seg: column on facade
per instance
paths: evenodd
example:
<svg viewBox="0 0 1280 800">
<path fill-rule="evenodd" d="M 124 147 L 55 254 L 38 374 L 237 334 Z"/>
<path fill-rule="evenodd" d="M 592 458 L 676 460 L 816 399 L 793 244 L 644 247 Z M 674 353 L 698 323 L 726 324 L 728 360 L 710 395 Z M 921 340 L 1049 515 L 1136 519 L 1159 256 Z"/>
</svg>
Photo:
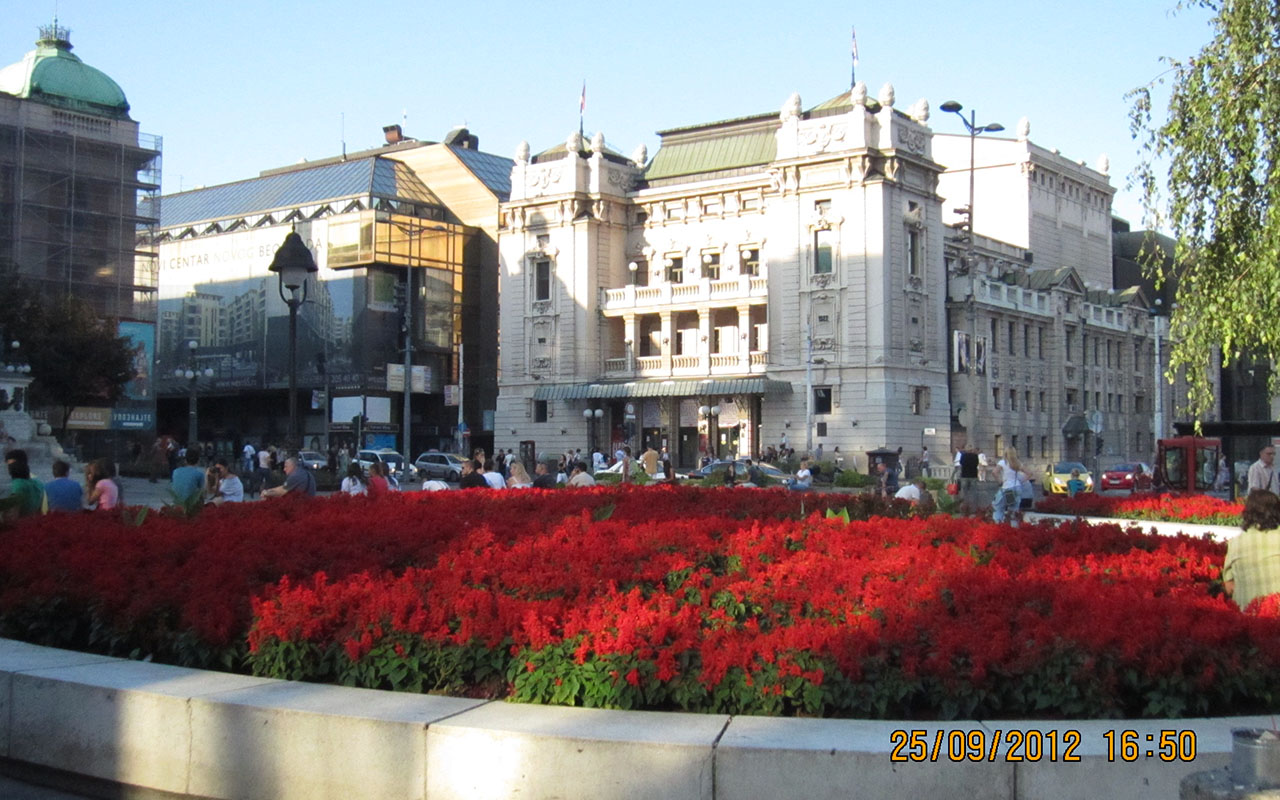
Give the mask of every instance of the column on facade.
<svg viewBox="0 0 1280 800">
<path fill-rule="evenodd" d="M 739 367 L 742 372 L 750 372 L 750 357 L 750 336 L 751 332 L 750 305 L 741 304 L 737 306 L 738 313 Z"/>
<path fill-rule="evenodd" d="M 711 350 L 712 346 L 711 331 L 711 311 L 706 308 L 699 308 L 698 313 L 699 339 L 699 367 L 702 372 L 711 373 Z"/>
<path fill-rule="evenodd" d="M 638 345 L 636 325 L 636 318 L 634 313 L 629 313 L 624 315 L 624 344 L 626 361 L 625 368 L 628 373 L 633 373 L 636 369 L 635 355 Z"/>
<path fill-rule="evenodd" d="M 666 445 L 668 449 L 668 455 L 673 471 L 679 460 L 677 456 L 679 438 L 679 398 L 675 397 L 663 398 L 664 422 L 666 422 L 665 433 Z M 668 480 L 673 476 L 668 475 Z"/>
<path fill-rule="evenodd" d="M 662 363 L 661 368 L 663 375 L 670 375 L 672 370 L 672 355 L 674 348 L 673 341 L 674 337 L 672 311 L 660 311 L 661 351 Z"/>
</svg>

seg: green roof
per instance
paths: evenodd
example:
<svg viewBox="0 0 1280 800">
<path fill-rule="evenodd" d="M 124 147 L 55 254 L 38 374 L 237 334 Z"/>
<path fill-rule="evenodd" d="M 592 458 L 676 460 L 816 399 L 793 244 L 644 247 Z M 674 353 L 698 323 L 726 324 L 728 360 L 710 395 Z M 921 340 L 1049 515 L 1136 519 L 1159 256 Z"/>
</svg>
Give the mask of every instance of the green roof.
<svg viewBox="0 0 1280 800">
<path fill-rule="evenodd" d="M 120 119 L 128 119 L 129 104 L 120 86 L 106 74 L 86 64 L 72 53 L 67 30 L 55 24 L 42 28 L 36 49 L 27 53 L 22 60 L 0 70 L 0 92 L 84 113 Z"/>
<path fill-rule="evenodd" d="M 776 138 L 773 130 L 754 130 L 709 137 L 702 137 L 668 143 L 664 141 L 645 173 L 645 179 L 650 180 L 756 166 L 772 162 L 776 155 Z"/>
</svg>

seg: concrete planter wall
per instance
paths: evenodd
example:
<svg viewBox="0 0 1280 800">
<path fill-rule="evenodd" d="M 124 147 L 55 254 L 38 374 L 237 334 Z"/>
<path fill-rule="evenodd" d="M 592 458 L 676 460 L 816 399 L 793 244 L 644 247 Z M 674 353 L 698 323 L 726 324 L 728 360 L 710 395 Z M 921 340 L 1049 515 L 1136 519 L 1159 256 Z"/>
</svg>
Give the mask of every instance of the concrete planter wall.
<svg viewBox="0 0 1280 800">
<path fill-rule="evenodd" d="M 767 718 L 543 707 L 296 683 L 127 661 L 0 640 L 0 752 L 11 766 L 47 768 L 112 782 L 196 797 L 236 799 L 417 798 L 483 800 L 487 798 L 738 800 L 749 798 L 1053 798 L 1168 798 L 1176 795 L 1181 778 L 1195 771 L 1224 768 L 1230 761 L 1233 728 L 1270 728 L 1270 718 L 1067 722 L 969 721 L 946 723 Z M 946 746 L 972 733 L 986 742 L 1012 731 L 1062 737 L 1079 731 L 1078 761 L 1052 760 L 1046 748 L 1035 761 L 1023 747 L 1021 760 L 1011 760 L 1005 739 L 991 758 L 951 760 Z M 1145 754 L 1148 733 L 1157 741 L 1162 730 L 1195 731 L 1195 760 L 1169 763 L 1143 755 L 1131 763 L 1109 761 L 1104 733 L 1135 730 Z M 914 731 L 943 747 L 919 760 L 891 761 L 895 731 Z"/>
</svg>

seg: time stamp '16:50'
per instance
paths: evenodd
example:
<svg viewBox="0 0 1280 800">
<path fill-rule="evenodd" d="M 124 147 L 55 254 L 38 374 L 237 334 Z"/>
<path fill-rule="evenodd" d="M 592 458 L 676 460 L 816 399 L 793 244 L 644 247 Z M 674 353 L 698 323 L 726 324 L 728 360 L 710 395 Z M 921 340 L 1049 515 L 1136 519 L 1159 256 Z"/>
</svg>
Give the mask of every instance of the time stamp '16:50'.
<svg viewBox="0 0 1280 800">
<path fill-rule="evenodd" d="M 1055 730 L 1016 729 L 974 730 L 900 730 L 890 733 L 890 760 L 896 762 L 982 761 L 1031 762 L 1080 762 L 1082 757 L 1076 752 L 1083 740 L 1081 732 L 1075 729 Z M 1151 733 L 1112 729 L 1101 733 L 1108 762 L 1134 762 L 1144 759 L 1156 759 L 1166 762 L 1191 762 L 1196 757 L 1196 732 L 1189 730 L 1162 730 Z"/>
</svg>

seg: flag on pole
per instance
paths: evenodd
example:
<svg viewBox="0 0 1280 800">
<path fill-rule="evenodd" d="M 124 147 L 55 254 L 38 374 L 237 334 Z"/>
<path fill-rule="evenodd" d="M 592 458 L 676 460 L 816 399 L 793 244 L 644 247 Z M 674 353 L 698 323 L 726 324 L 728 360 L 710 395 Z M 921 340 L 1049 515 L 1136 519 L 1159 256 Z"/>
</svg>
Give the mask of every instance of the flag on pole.
<svg viewBox="0 0 1280 800">
<path fill-rule="evenodd" d="M 586 99 L 585 90 L 585 79 L 584 79 L 581 92 L 580 99 L 580 114 L 585 112 Z"/>
<path fill-rule="evenodd" d="M 851 73 L 851 87 L 856 83 L 856 68 L 859 62 L 858 48 L 856 38 L 856 28 L 851 25 L 851 56 L 852 60 Z"/>
</svg>

